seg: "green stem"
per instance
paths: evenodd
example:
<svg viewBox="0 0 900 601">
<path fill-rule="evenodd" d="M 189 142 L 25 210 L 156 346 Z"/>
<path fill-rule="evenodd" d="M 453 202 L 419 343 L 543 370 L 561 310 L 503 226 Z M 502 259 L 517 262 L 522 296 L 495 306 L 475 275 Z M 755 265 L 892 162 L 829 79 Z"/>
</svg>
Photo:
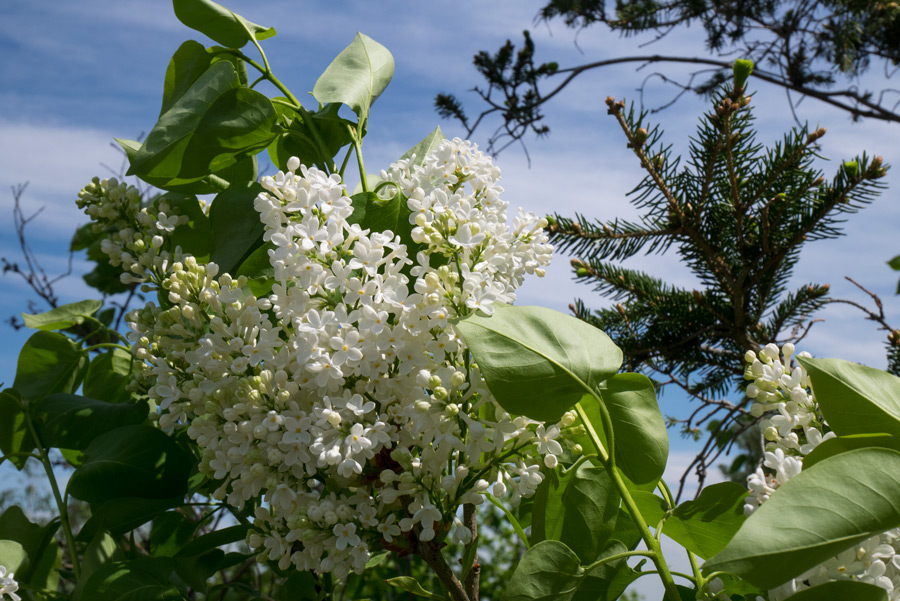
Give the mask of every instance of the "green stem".
<svg viewBox="0 0 900 601">
<path fill-rule="evenodd" d="M 88 352 L 102 348 L 117 348 L 125 351 L 131 354 L 131 348 L 119 344 L 113 343 L 101 343 L 83 348 L 82 351 Z"/>
<path fill-rule="evenodd" d="M 319 132 L 310 112 L 297 102 L 298 106 L 297 110 L 304 122 L 307 126 L 315 141 L 322 156 L 327 157 L 331 154 L 328 150 Z M 337 167 L 332 158 L 330 165 L 327 165 L 331 173 L 337 172 Z"/>
<path fill-rule="evenodd" d="M 640 512 L 625 483 L 615 467 L 612 454 L 608 453 L 599 437 L 591 424 L 582 406 L 578 402 L 576 410 L 597 450 L 601 460 L 620 494 L 622 500 L 650 553 L 650 557 L 656 566 L 665 589 L 669 601 L 680 601 L 680 595 L 676 587 L 670 571 L 662 554 L 659 541 L 654 537 Z M 610 419 L 606 410 L 602 403 L 598 401 L 604 418 L 604 425 L 607 429 L 608 438 L 612 439 L 611 433 L 612 429 L 606 420 Z"/>
<path fill-rule="evenodd" d="M 369 191 L 366 173 L 363 161 L 361 145 L 361 142 L 354 129 L 349 123 L 347 126 L 352 136 L 360 174 L 362 190 L 365 192 Z"/>
<path fill-rule="evenodd" d="M 608 556 L 593 563 L 583 567 L 585 573 L 589 572 L 598 567 L 604 564 L 624 558 L 636 556 L 643 556 L 652 558 L 653 556 L 652 552 L 636 550 L 634 551 L 628 551 Z"/>
<path fill-rule="evenodd" d="M 353 146 L 349 147 L 345 156 L 342 162 L 339 172 L 338 172 L 343 182 L 344 177 L 344 173 L 348 163 L 351 155 L 354 150 Z"/>
<path fill-rule="evenodd" d="M 14 456 L 19 457 L 33 458 L 40 461 L 41 457 L 32 453 L 26 452 L 11 452 L 11 453 L 0 455 L 0 464 Z"/>
<path fill-rule="evenodd" d="M 709 579 L 704 578 L 702 574 L 695 555 L 689 549 L 685 549 L 689 559 L 694 576 L 696 587 L 698 591 L 702 590 L 708 580 Z"/>
<path fill-rule="evenodd" d="M 68 549 L 72 559 L 73 571 L 75 575 L 76 581 L 80 579 L 81 567 L 75 547 L 75 542 L 68 516 L 67 505 L 62 497 L 46 450 L 40 440 L 27 408 L 23 408 L 23 414 L 25 418 L 25 422 L 39 452 L 41 461 L 49 480 L 54 498 L 56 502 Z"/>
</svg>

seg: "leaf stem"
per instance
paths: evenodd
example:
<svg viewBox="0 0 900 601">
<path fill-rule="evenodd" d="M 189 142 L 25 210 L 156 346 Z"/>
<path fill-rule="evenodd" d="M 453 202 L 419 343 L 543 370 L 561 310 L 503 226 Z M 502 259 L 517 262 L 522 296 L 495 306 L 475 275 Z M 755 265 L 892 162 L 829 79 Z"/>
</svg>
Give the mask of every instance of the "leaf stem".
<svg viewBox="0 0 900 601">
<path fill-rule="evenodd" d="M 508 509 L 495 497 L 491 493 L 483 492 L 484 496 L 494 505 L 503 511 L 509 520 L 515 531 L 527 550 L 531 547 L 527 536 L 519 523 Z"/>
<path fill-rule="evenodd" d="M 661 551 L 659 542 L 650 531 L 648 526 L 640 512 L 625 483 L 615 466 L 611 453 L 607 452 L 602 442 L 590 422 L 580 402 L 576 406 L 576 410 L 598 452 L 599 456 L 620 494 L 622 500 L 633 522 L 637 526 L 642 538 L 648 549 L 648 555 L 656 566 L 666 591 L 666 595 L 670 601 L 680 601 L 680 595 L 676 587 L 670 571 Z M 611 426 L 607 420 L 611 421 L 601 400 L 597 398 L 604 420 L 604 427 L 608 430 L 607 435 L 611 439 Z M 596 397 L 596 392 L 591 395 Z"/>
<path fill-rule="evenodd" d="M 81 567 L 75 547 L 75 541 L 69 520 L 67 506 L 60 492 L 47 451 L 44 447 L 33 423 L 27 407 L 23 407 L 23 413 L 27 427 L 35 443 L 40 455 L 40 460 L 46 472 L 59 513 L 61 523 L 69 552 L 71 556 L 73 569 L 76 581 L 80 579 Z"/>
<path fill-rule="evenodd" d="M 366 173 L 363 160 L 361 145 L 361 140 L 356 129 L 352 126 L 348 124 L 347 126 L 350 132 L 355 150 L 361 181 L 362 190 L 367 193 L 369 190 Z"/>
<path fill-rule="evenodd" d="M 585 573 L 589 572 L 598 567 L 604 564 L 624 558 L 636 556 L 644 556 L 653 559 L 653 553 L 649 551 L 634 550 L 636 551 L 629 551 L 616 554 L 603 558 L 593 563 L 582 567 Z"/>
<path fill-rule="evenodd" d="M 117 348 L 125 351 L 130 354 L 132 351 L 132 349 L 123 345 L 115 343 L 100 343 L 81 349 L 85 352 L 89 352 L 101 348 Z"/>
</svg>

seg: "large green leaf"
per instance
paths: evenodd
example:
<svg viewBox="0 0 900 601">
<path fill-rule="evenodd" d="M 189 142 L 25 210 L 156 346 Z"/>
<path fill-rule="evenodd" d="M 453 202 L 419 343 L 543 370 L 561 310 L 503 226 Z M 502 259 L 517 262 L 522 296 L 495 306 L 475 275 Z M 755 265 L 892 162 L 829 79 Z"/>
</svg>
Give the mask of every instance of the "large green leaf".
<svg viewBox="0 0 900 601">
<path fill-rule="evenodd" d="M 614 374 L 599 386 L 600 396 L 610 415 L 615 435 L 615 453 L 616 463 L 623 473 L 636 484 L 655 483 L 663 475 L 668 457 L 669 447 L 665 423 L 659 408 L 653 383 L 645 375 L 632 373 Z M 585 400 L 583 405 L 593 401 Z"/>
<path fill-rule="evenodd" d="M 185 159 L 193 160 L 185 154 L 198 127 L 219 98 L 240 86 L 237 72 L 229 61 L 220 61 L 206 70 L 157 122 L 138 151 L 130 159 L 129 175 L 136 175 L 143 179 L 168 180 L 197 178 L 207 175 L 194 172 L 185 176 L 183 163 Z"/>
<path fill-rule="evenodd" d="M 18 391 L 12 388 L 8 388 L 0 392 L 0 452 L 19 470 L 23 469 L 28 458 L 21 454 L 28 453 L 35 449 L 35 441 L 27 426 L 24 405 L 24 401 Z"/>
<path fill-rule="evenodd" d="M 788 597 L 784 601 L 888 601 L 888 594 L 886 590 L 875 585 L 856 581 L 843 580 L 839 581 L 829 582 L 798 592 Z"/>
<path fill-rule="evenodd" d="M 210 208 L 209 218 L 213 235 L 213 246 L 210 259 L 219 266 L 221 272 L 235 273 L 234 271 L 253 250 L 262 244 L 263 225 L 258 212 L 254 208 L 254 200 L 263 189 L 257 182 L 240 185 L 232 185 L 216 197 Z"/>
<path fill-rule="evenodd" d="M 456 326 L 476 360 L 490 390 L 500 405 L 509 412 L 542 421 L 556 421 L 586 394 L 596 394 L 600 383 L 615 374 L 622 362 L 622 352 L 605 333 L 575 318 L 541 307 L 519 307 L 494 303 L 494 316 L 474 314 L 458 322 Z"/>
<path fill-rule="evenodd" d="M 172 601 L 185 599 L 170 580 L 175 564 L 174 559 L 163 557 L 152 557 L 104 564 L 87 579 L 82 594 L 82 599 L 94 601 Z"/>
<path fill-rule="evenodd" d="M 15 568 L 16 578 L 20 585 L 31 586 L 40 589 L 56 590 L 59 577 L 57 572 L 61 565 L 61 550 L 54 536 L 60 525 L 59 519 L 54 519 L 44 526 L 32 523 L 18 506 L 11 506 L 0 515 L 0 540 L 11 541 L 20 544 L 28 560 L 24 564 Z M 0 561 L 0 565 L 6 565 L 11 572 L 13 567 Z"/>
<path fill-rule="evenodd" d="M 438 125 L 430 134 L 400 157 L 401 160 L 408 159 L 415 156 L 412 165 L 420 165 L 424 164 L 425 157 L 436 149 L 441 143 L 447 139 Z"/>
<path fill-rule="evenodd" d="M 275 28 L 262 26 L 249 21 L 225 7 L 210 0 L 173 0 L 174 11 L 177 18 L 185 25 L 206 35 L 223 46 L 231 48 L 241 48 L 254 38 L 259 41 L 276 36 Z"/>
<path fill-rule="evenodd" d="M 849 451 L 830 457 L 803 471 L 779 487 L 764 504 L 747 519 L 726 547 L 702 566 L 705 572 L 721 570 L 734 573 L 760 588 L 769 589 L 776 587 L 827 559 L 878 533 L 900 526 L 900 452 L 879 448 L 864 448 Z"/>
<path fill-rule="evenodd" d="M 578 556 L 564 544 L 558 541 L 548 540 L 536 544 L 526 551 L 509 580 L 505 601 L 567 601 L 573 598 L 584 574 Z"/>
<path fill-rule="evenodd" d="M 369 109 L 391 81 L 394 70 L 394 61 L 389 51 L 382 45 L 365 35 L 358 32 L 353 42 L 338 55 L 316 82 L 312 94 L 320 103 L 341 103 L 350 107 L 359 118 L 360 124 L 364 124 L 367 120 Z"/>
<path fill-rule="evenodd" d="M 86 449 L 84 463 L 74 471 L 68 485 L 68 492 L 77 498 L 93 503 L 121 497 L 140 497 L 162 499 L 183 495 L 187 490 L 187 479 L 194 461 L 174 441 L 161 431 L 145 425 L 133 425 L 118 428 L 96 437 Z"/>
<path fill-rule="evenodd" d="M 83 382 L 82 389 L 84 396 L 101 400 L 110 403 L 120 403 L 127 402 L 132 396 L 126 389 L 130 379 L 134 359 L 131 354 L 119 348 L 112 348 L 95 356 L 90 363 Z"/>
<path fill-rule="evenodd" d="M 585 565 L 596 560 L 607 543 L 616 523 L 620 497 L 608 473 L 603 467 L 593 466 L 588 462 L 584 462 L 574 469 L 550 472 L 542 483 L 536 496 L 532 520 L 531 540 L 536 543 L 545 540 L 558 540 L 564 543 L 576 553 Z"/>
<path fill-rule="evenodd" d="M 745 488 L 734 482 L 724 482 L 705 487 L 697 499 L 682 503 L 667 517 L 663 529 L 663 533 L 703 559 L 707 559 L 720 552 L 728 543 L 746 519 L 743 512 L 743 500 L 748 494 Z M 650 526 L 655 527 L 668 511 L 665 501 L 649 492 L 633 491 L 632 495 L 638 505 L 643 516 Z"/>
<path fill-rule="evenodd" d="M 87 365 L 87 358 L 72 340 L 59 333 L 39 330 L 28 339 L 20 352 L 13 386 L 25 399 L 36 400 L 51 393 L 62 392 L 74 392 L 80 383 L 81 377 Z"/>
<path fill-rule="evenodd" d="M 60 306 L 44 313 L 34 315 L 22 313 L 25 325 L 30 328 L 41 330 L 62 330 L 84 322 L 85 318 L 92 316 L 102 305 L 102 301 L 96 300 L 85 300 Z"/>
<path fill-rule="evenodd" d="M 154 176 L 150 175 L 141 175 L 140 179 L 156 187 L 171 192 L 186 194 L 212 194 L 219 191 L 202 177 L 188 178 L 173 177 L 169 175 Z M 212 173 L 218 177 L 230 183 L 239 183 L 257 180 L 258 170 L 256 155 L 241 158 L 234 164 Z M 140 142 L 125 139 L 115 138 L 116 142 L 121 146 L 130 162 L 133 162 L 142 146 Z M 101 253 L 103 259 L 108 266 L 108 259 Z M 96 259 L 89 254 L 89 258 Z M 100 287 L 100 291 L 106 291 Z"/>
<path fill-rule="evenodd" d="M 807 370 L 816 400 L 829 426 L 839 435 L 885 433 L 900 437 L 900 378 L 884 371 L 837 359 L 817 359 L 801 357 L 797 359 Z"/>
<path fill-rule="evenodd" d="M 146 401 L 115 404 L 72 394 L 52 394 L 44 398 L 34 406 L 33 413 L 45 415 L 39 427 L 39 434 L 44 446 L 50 447 L 80 450 L 86 450 L 92 441 L 99 436 L 122 426 L 144 423 L 148 416 L 149 407 Z"/>
<path fill-rule="evenodd" d="M 276 136 L 274 129 L 276 116 L 272 102 L 264 95 L 250 88 L 238 87 L 223 91 L 208 107 L 195 127 L 185 151 L 179 176 L 187 178 L 204 177 L 210 173 L 219 171 L 234 164 L 242 157 L 254 155 L 267 147 Z"/>
</svg>

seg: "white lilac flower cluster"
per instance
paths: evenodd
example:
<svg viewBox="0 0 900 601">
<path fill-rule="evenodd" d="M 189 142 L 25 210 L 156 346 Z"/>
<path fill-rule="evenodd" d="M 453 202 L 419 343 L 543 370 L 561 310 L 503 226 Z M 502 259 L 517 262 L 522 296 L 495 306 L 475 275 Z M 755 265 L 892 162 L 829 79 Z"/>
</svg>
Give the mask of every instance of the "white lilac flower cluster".
<svg viewBox="0 0 900 601">
<path fill-rule="evenodd" d="M 7 567 L 0 565 L 0 600 L 6 599 L 8 597 L 12 601 L 21 601 L 21 597 L 15 593 L 18 589 L 18 584 L 14 578 L 14 572 L 7 572 Z"/>
<path fill-rule="evenodd" d="M 487 489 L 514 502 L 534 492 L 542 480 L 541 465 L 556 466 L 562 430 L 575 421 L 569 413 L 556 425 L 508 415 L 494 400 L 450 320 L 480 310 L 491 314 L 495 301 L 511 302 L 526 273 L 541 275 L 553 252 L 543 230 L 546 220 L 520 211 L 509 227 L 496 166 L 472 143 L 458 139 L 443 142 L 420 166 L 407 159 L 382 172 L 381 197 L 405 200 L 411 212 L 408 229 L 419 250 L 413 256 L 395 233 L 370 231 L 352 222 L 353 206 L 339 177 L 288 161 L 289 172 L 260 180 L 265 190 L 253 203 L 264 225 L 274 282 L 269 293 L 256 298 L 244 277 L 235 278 L 189 256 L 172 264 L 160 285 L 169 307 L 150 304 L 128 316 L 135 355 L 144 361 L 150 396 L 160 407 L 160 426 L 168 430 L 183 426 L 203 451 L 200 470 L 221 483 L 213 495 L 239 507 L 259 501 L 249 544 L 281 566 L 343 575 L 364 569 L 371 553 L 382 548 L 408 552 L 423 541 L 470 540 L 472 533 L 456 516 L 460 504 L 480 504 Z"/>
<path fill-rule="evenodd" d="M 114 178 L 102 180 L 96 177 L 80 191 L 76 203 L 92 220 L 93 232 L 107 234 L 101 241 L 101 250 L 108 256 L 111 265 L 121 267 L 122 271 L 120 278 L 123 284 L 141 283 L 148 280 L 157 283 L 173 262 L 172 254 L 162 249 L 166 238 L 171 235 L 177 226 L 187 222 L 189 217 L 177 215 L 165 200 L 159 200 L 153 207 L 142 206 L 142 198 L 138 189 Z M 176 259 L 180 252 L 176 248 Z"/>
<path fill-rule="evenodd" d="M 821 416 L 810 386 L 808 374 L 801 365 L 791 365 L 795 346 L 789 343 L 780 348 L 771 343 L 757 354 L 749 351 L 744 358 L 748 364 L 744 377 L 751 381 L 745 393 L 754 400 L 751 410 L 754 416 L 763 416 L 760 425 L 765 443 L 763 466 L 748 477 L 749 494 L 744 509 L 747 516 L 756 510 L 778 487 L 801 471 L 804 458 L 823 441 L 835 436 Z M 769 601 L 780 601 L 797 592 L 825 582 L 850 579 L 877 585 L 888 591 L 890 601 L 900 601 L 900 529 L 893 529 L 869 539 L 828 560 L 782 586 L 769 592 Z M 797 356 L 810 356 L 807 352 Z"/>
</svg>

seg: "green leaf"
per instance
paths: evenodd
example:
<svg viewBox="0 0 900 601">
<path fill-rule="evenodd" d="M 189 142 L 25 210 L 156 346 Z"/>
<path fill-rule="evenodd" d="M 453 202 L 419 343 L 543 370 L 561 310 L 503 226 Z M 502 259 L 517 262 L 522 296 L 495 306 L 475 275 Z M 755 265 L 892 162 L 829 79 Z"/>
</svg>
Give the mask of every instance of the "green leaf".
<svg viewBox="0 0 900 601">
<path fill-rule="evenodd" d="M 183 496 L 161 499 L 124 497 L 111 499 L 91 505 L 92 516 L 82 528 L 77 537 L 81 541 L 89 541 L 98 531 L 107 530 L 112 534 L 118 536 L 128 532 L 152 520 L 159 515 L 169 509 L 180 506 L 183 502 Z"/>
<path fill-rule="evenodd" d="M 808 372 L 816 400 L 829 426 L 840 436 L 858 434 L 885 433 L 900 437 L 900 378 L 884 371 L 837 359 L 816 359 L 799 357 L 798 360 Z"/>
<path fill-rule="evenodd" d="M 118 348 L 113 348 L 95 356 L 90 363 L 83 382 L 82 389 L 84 396 L 101 400 L 110 403 L 125 403 L 131 399 L 131 394 L 126 389 L 130 379 L 134 359 L 128 352 Z"/>
<path fill-rule="evenodd" d="M 264 228 L 259 214 L 254 208 L 254 200 L 263 189 L 257 182 L 240 185 L 233 185 L 218 195 L 211 205 L 209 216 L 213 237 L 213 244 L 210 260 L 218 265 L 221 272 L 232 273 L 249 255 L 254 250 L 261 245 Z"/>
<path fill-rule="evenodd" d="M 40 330 L 62 330 L 84 322 L 85 318 L 93 315 L 102 305 L 102 301 L 96 300 L 85 300 L 74 303 L 63 305 L 44 313 L 33 315 L 22 313 L 25 325 L 30 328 Z"/>
<path fill-rule="evenodd" d="M 185 154 L 196 131 L 217 100 L 228 92 L 240 86 L 234 66 L 229 61 L 221 61 L 212 66 L 199 77 L 183 96 L 176 100 L 172 107 L 162 115 L 141 146 L 130 160 L 129 175 L 136 175 L 147 181 L 154 180 L 199 179 L 206 173 L 184 175 L 183 160 L 194 160 Z"/>
<path fill-rule="evenodd" d="M 18 364 L 13 386 L 25 399 L 36 400 L 51 393 L 62 392 L 74 392 L 80 383 L 82 373 L 87 364 L 87 359 L 74 342 L 65 336 L 55 332 L 37 331 L 26 342 L 19 355 Z"/>
<path fill-rule="evenodd" d="M 266 96 L 248 88 L 238 87 L 225 90 L 205 109 L 190 138 L 183 156 L 179 177 L 189 178 L 206 176 L 210 173 L 222 170 L 234 164 L 242 157 L 254 155 L 267 147 L 276 136 L 274 129 L 276 116 L 272 102 Z"/>
<path fill-rule="evenodd" d="M 54 537 L 60 523 L 58 519 L 54 519 L 44 526 L 32 523 L 18 506 L 11 506 L 0 515 L 0 541 L 12 541 L 20 545 L 28 561 L 15 568 L 0 561 L 0 565 L 5 565 L 9 571 L 15 571 L 17 580 L 20 585 L 44 589 L 56 590 L 59 578 L 57 571 L 61 565 L 61 550 Z M 15 548 L 7 548 L 5 553 L 15 553 Z M 0 547 L 0 555 L 5 552 Z"/>
<path fill-rule="evenodd" d="M 346 221 L 352 224 L 356 223 L 365 229 L 369 229 L 374 232 L 392 232 L 394 236 L 400 236 L 401 242 L 407 246 L 408 256 L 414 256 L 421 246 L 412 239 L 412 233 L 413 226 L 409 221 L 410 210 L 407 205 L 407 198 L 399 193 L 389 199 L 381 199 L 373 192 L 362 192 L 351 196 L 353 211 Z"/>
<path fill-rule="evenodd" d="M 839 580 L 818 585 L 794 594 L 786 598 L 784 601 L 888 601 L 888 594 L 886 590 L 875 585 L 861 582 L 845 580 Z"/>
<path fill-rule="evenodd" d="M 578 319 L 541 307 L 518 307 L 494 303 L 494 316 L 474 314 L 460 321 L 456 326 L 475 358 L 490 390 L 500 405 L 509 412 L 541 421 L 556 421 L 587 393 L 595 394 L 600 383 L 614 374 L 622 363 L 622 353 L 606 334 Z"/>
<path fill-rule="evenodd" d="M 39 426 L 39 435 L 45 446 L 78 450 L 86 450 L 95 438 L 122 426 L 143 423 L 148 417 L 149 407 L 146 401 L 131 403 L 114 404 L 73 394 L 51 394 L 34 405 L 35 415 L 44 414 L 45 418 Z"/>
<path fill-rule="evenodd" d="M 439 126 L 421 141 L 401 156 L 400 160 L 410 159 L 414 154 L 415 158 L 411 165 L 423 165 L 426 156 L 435 150 L 441 143 L 447 139 Z"/>
<path fill-rule="evenodd" d="M 532 543 L 547 540 L 557 540 L 564 543 L 577 554 L 582 563 L 588 564 L 594 562 L 606 545 L 615 527 L 619 505 L 621 499 L 607 471 L 602 467 L 583 462 L 576 468 L 562 472 L 556 471 L 547 475 L 541 485 L 543 490 L 535 501 L 532 526 Z"/>
<path fill-rule="evenodd" d="M 878 533 L 900 526 L 900 452 L 879 447 L 852 450 L 830 457 L 803 471 L 780 486 L 763 505 L 748 518 L 723 551 L 705 563 L 702 569 L 707 573 L 720 570 L 734 573 L 759 588 L 770 589 L 776 587 L 827 559 Z"/>
<path fill-rule="evenodd" d="M 889 261 L 887 263 L 892 269 L 896 271 L 900 271 L 900 255 L 897 255 Z"/>
<path fill-rule="evenodd" d="M 250 531 L 250 526 L 246 525 L 235 525 L 210 532 L 198 537 L 184 545 L 177 554 L 179 556 L 190 556 L 199 554 L 216 548 L 225 545 L 245 540 L 247 535 Z"/>
<path fill-rule="evenodd" d="M 341 148 L 352 142 L 348 125 L 355 125 L 337 115 L 341 104 L 334 103 L 325 105 L 321 110 L 315 113 L 306 113 L 304 117 L 289 107 L 276 102 L 275 109 L 284 130 L 267 149 L 274 165 L 283 171 L 287 172 L 287 160 L 293 156 L 297 157 L 302 165 L 310 166 L 330 164 Z M 311 130 L 314 126 L 325 148 L 321 147 Z"/>
<path fill-rule="evenodd" d="M 203 45 L 193 40 L 188 40 L 181 44 L 170 60 L 165 76 L 162 102 L 160 116 L 169 110 L 178 99 L 182 97 L 193 84 L 210 66 L 212 57 Z"/>
<path fill-rule="evenodd" d="M 0 565 L 6 567 L 8 572 L 19 573 L 23 567 L 28 567 L 28 557 L 22 545 L 16 541 L 8 540 L 0 540 Z"/>
<path fill-rule="evenodd" d="M 96 437 L 85 450 L 85 461 L 71 476 L 68 486 L 68 492 L 77 498 L 93 503 L 121 497 L 140 497 L 162 499 L 183 495 L 187 490 L 187 481 L 193 462 L 189 455 L 163 432 L 146 425 L 133 425 L 118 428 Z"/>
<path fill-rule="evenodd" d="M 81 574 L 72 595 L 73 601 L 82 601 L 85 586 L 92 575 L 103 566 L 110 563 L 123 560 L 122 554 L 115 540 L 105 531 L 100 530 L 94 535 L 84 552 L 81 562 Z"/>
<path fill-rule="evenodd" d="M 505 601 L 567 601 L 572 599 L 584 574 L 577 555 L 562 542 L 548 540 L 536 544 L 526 551 L 509 580 Z"/>
<path fill-rule="evenodd" d="M 734 482 L 723 482 L 703 488 L 697 500 L 687 501 L 678 506 L 666 520 L 663 529 L 664 534 L 701 558 L 707 559 L 722 551 L 746 519 L 743 512 L 743 501 L 748 493 L 744 487 Z M 655 527 L 666 513 L 667 507 L 664 500 L 650 493 L 638 491 L 634 491 L 633 496 L 640 509 L 643 516 L 650 526 Z"/>
<path fill-rule="evenodd" d="M 270 293 L 274 284 L 274 269 L 271 264 L 268 251 L 275 247 L 270 243 L 265 243 L 253 251 L 240 265 L 234 275 L 237 276 L 245 275 L 248 279 L 248 286 L 253 294 L 258 298 Z"/>
<path fill-rule="evenodd" d="M 178 225 L 170 235 L 168 243 L 174 251 L 175 246 L 180 246 L 183 252 L 199 259 L 209 256 L 212 249 L 212 230 L 209 218 L 204 212 L 197 198 L 193 195 L 170 192 L 159 197 L 158 201 L 165 201 L 180 216 L 188 216 L 188 222 Z"/>
<path fill-rule="evenodd" d="M 230 48 L 241 48 L 253 39 L 260 41 L 276 36 L 275 28 L 262 26 L 251 22 L 236 14 L 225 7 L 210 0 L 173 0 L 174 11 L 177 18 L 185 25 L 206 35 L 223 46 Z"/>
<path fill-rule="evenodd" d="M 167 511 L 154 519 L 150 535 L 151 556 L 174 557 L 189 540 L 197 528 L 198 524 L 190 520 L 180 511 Z"/>
<path fill-rule="evenodd" d="M 156 187 L 171 192 L 186 194 L 209 194 L 218 193 L 218 189 L 199 177 L 191 178 L 181 178 L 164 175 L 160 176 L 142 175 L 140 179 Z M 255 155 L 240 159 L 234 164 L 212 174 L 230 183 L 239 183 L 257 180 L 257 161 Z M 135 157 L 142 146 L 140 142 L 117 138 L 116 142 L 123 148 L 130 163 L 133 163 Z M 109 264 L 104 254 L 101 258 Z"/>
<path fill-rule="evenodd" d="M 803 468 L 806 469 L 827 458 L 857 448 L 878 447 L 891 448 L 900 451 L 900 439 L 886 434 L 860 434 L 837 437 L 826 440 L 821 443 L 810 453 L 803 458 Z"/>
<path fill-rule="evenodd" d="M 311 572 L 301 572 L 293 571 L 284 582 L 277 594 L 276 599 L 279 601 L 318 601 L 319 597 L 316 593 L 317 582 Z"/>
<path fill-rule="evenodd" d="M 175 566 L 174 559 L 162 557 L 154 557 L 104 564 L 87 579 L 83 591 L 82 598 L 94 601 L 173 601 L 185 599 L 184 597 L 171 582 L 170 578 Z"/>
<path fill-rule="evenodd" d="M 35 442 L 27 426 L 24 410 L 24 401 L 18 391 L 12 388 L 8 388 L 0 392 L 0 451 L 20 472 L 24 467 L 28 458 L 19 453 L 29 453 L 35 449 Z"/>
<path fill-rule="evenodd" d="M 358 117 L 361 125 L 365 124 L 370 107 L 391 81 L 394 70 L 394 59 L 385 47 L 363 34 L 358 32 L 353 42 L 338 55 L 316 82 L 312 94 L 321 103 L 341 103 L 350 107 Z"/>
<path fill-rule="evenodd" d="M 669 447 L 665 423 L 660 411 L 652 381 L 642 374 L 624 373 L 613 375 L 599 386 L 600 396 L 610 415 L 615 435 L 615 452 L 616 464 L 626 476 L 636 484 L 655 483 L 663 475 L 668 457 Z"/>
<path fill-rule="evenodd" d="M 444 599 L 444 597 L 430 592 L 424 589 L 415 578 L 411 577 L 402 576 L 386 579 L 385 582 L 391 586 L 407 592 L 413 595 L 433 599 Z"/>
</svg>

